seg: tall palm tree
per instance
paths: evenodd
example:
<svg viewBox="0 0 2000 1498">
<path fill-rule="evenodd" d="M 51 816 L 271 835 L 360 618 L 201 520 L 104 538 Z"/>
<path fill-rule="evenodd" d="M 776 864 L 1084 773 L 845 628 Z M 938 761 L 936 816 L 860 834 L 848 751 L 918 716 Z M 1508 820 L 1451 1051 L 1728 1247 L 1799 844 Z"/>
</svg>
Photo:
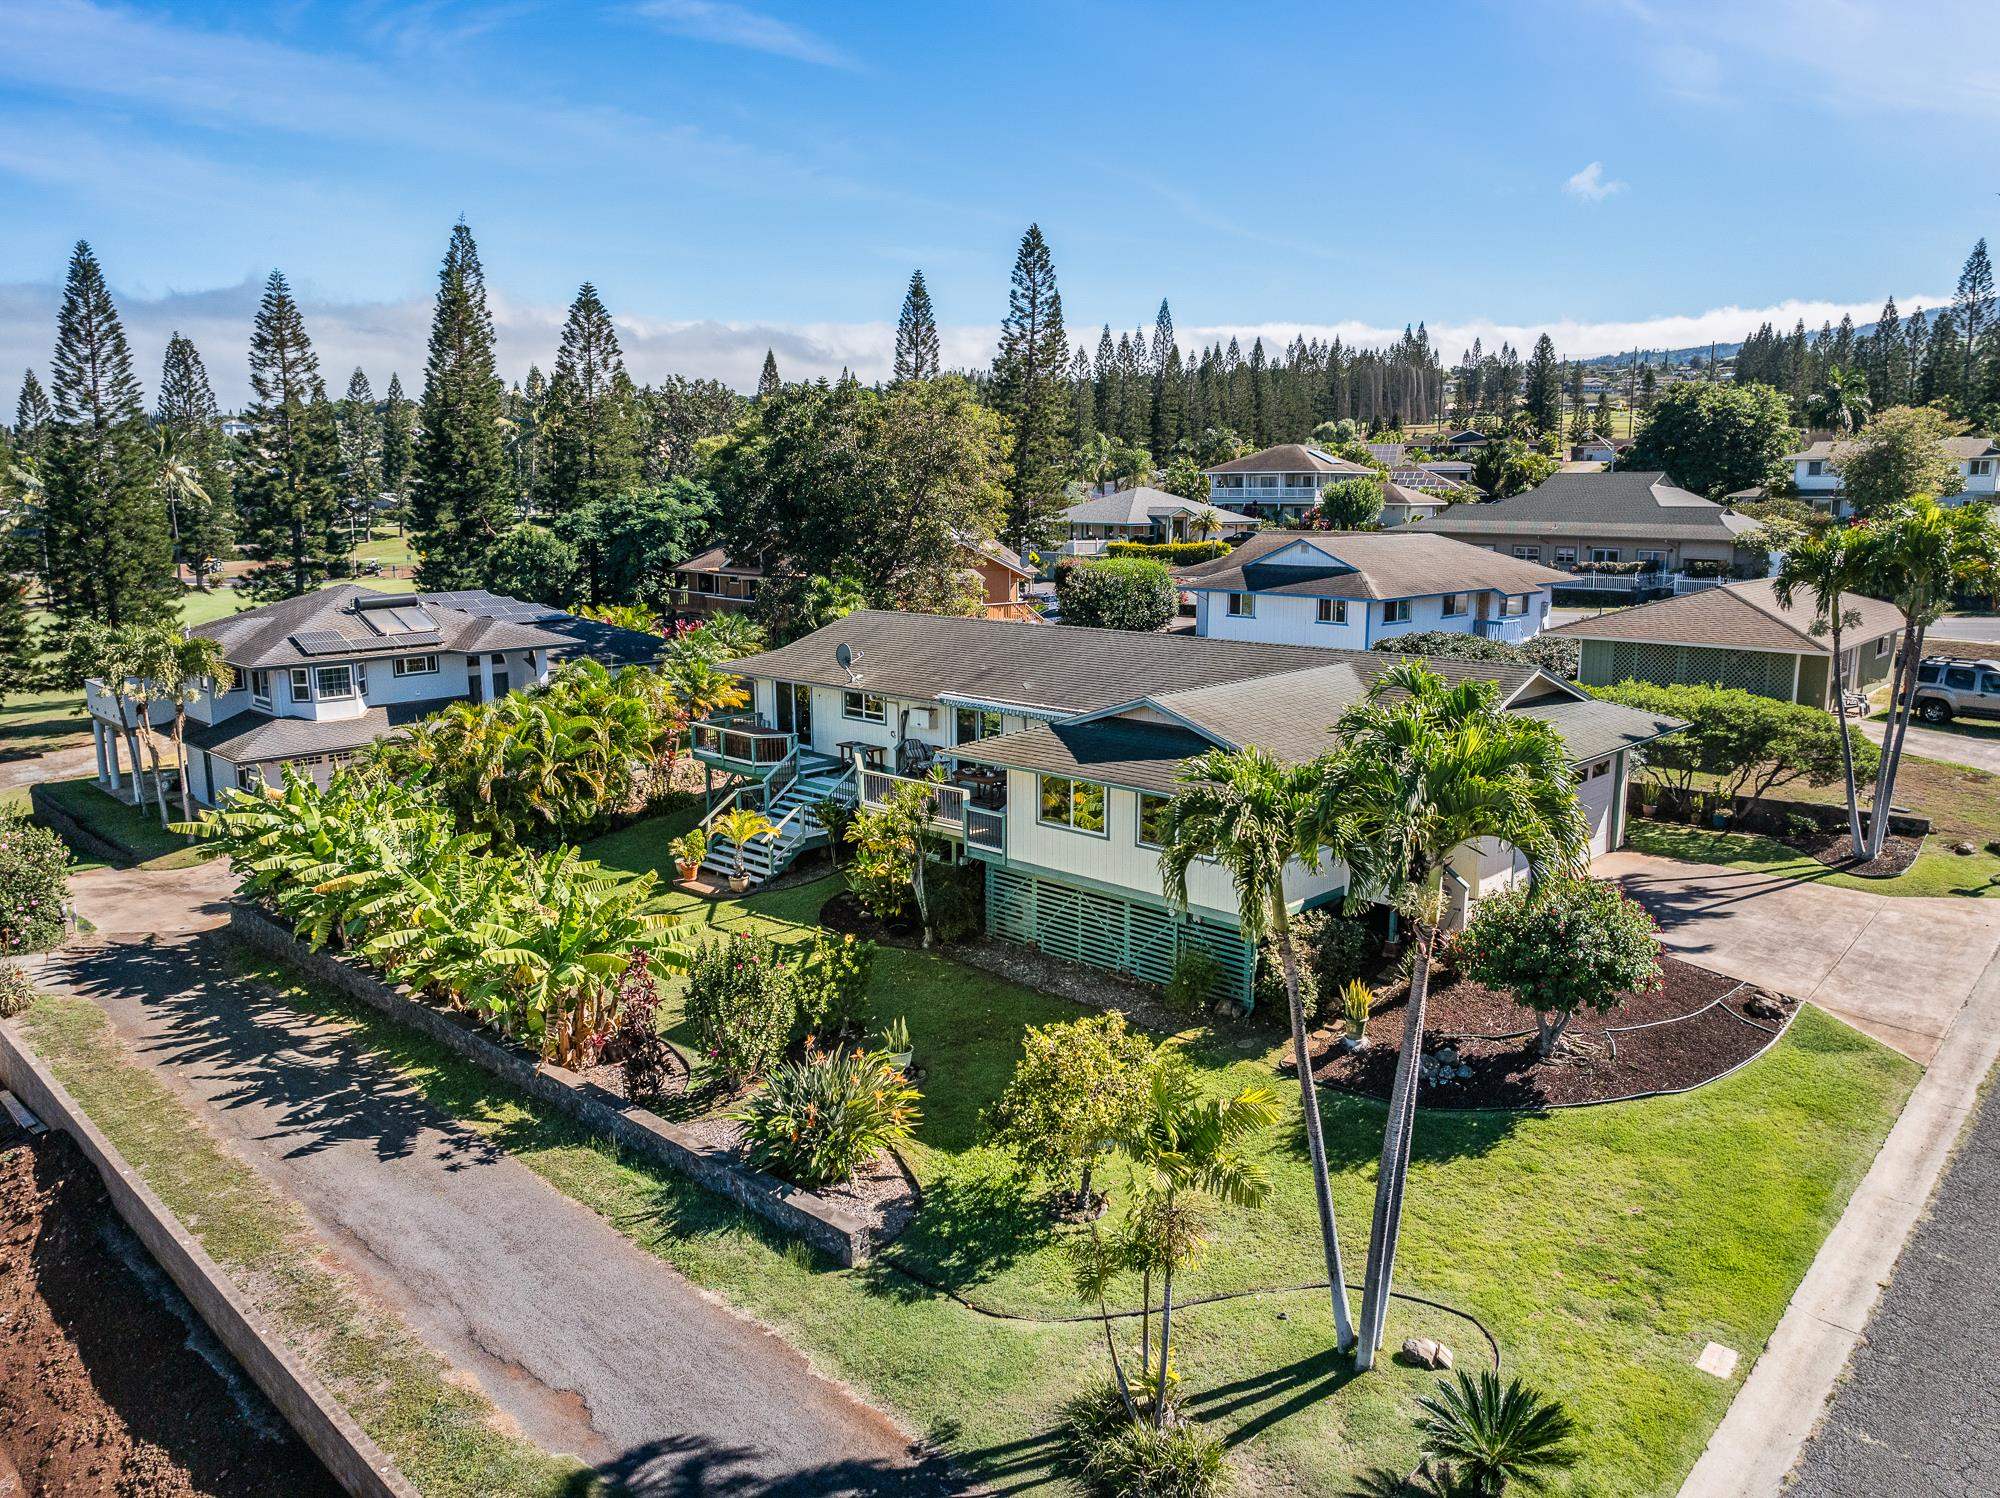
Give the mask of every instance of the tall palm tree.
<svg viewBox="0 0 2000 1498">
<path fill-rule="evenodd" d="M 1303 1117 L 1313 1176 L 1338 1346 L 1344 1350 L 1355 1341 L 1330 1188 L 1323 1133 L 1302 1004 L 1300 966 L 1284 884 L 1286 867 L 1294 861 L 1316 869 L 1323 854 L 1315 808 L 1320 766 L 1285 766 L 1264 751 L 1251 747 L 1236 751 L 1213 750 L 1181 766 L 1182 787 L 1166 807 L 1161 827 L 1160 867 L 1167 898 L 1184 913 L 1188 907 L 1187 874 L 1197 860 L 1214 859 L 1230 875 L 1238 897 L 1239 930 L 1252 944 L 1270 935 L 1278 947 L 1286 992 Z"/>
<path fill-rule="evenodd" d="M 234 670 L 226 661 L 221 643 L 201 635 L 184 635 L 170 657 L 170 674 L 163 686 L 173 710 L 173 742 L 180 780 L 180 810 L 183 823 L 192 819 L 185 727 L 189 703 L 211 690 L 217 698 L 230 690 L 234 682 Z"/>
<path fill-rule="evenodd" d="M 155 428 L 155 458 L 159 488 L 168 510 L 174 562 L 177 568 L 183 560 L 179 510 L 184 503 L 200 508 L 208 504 L 209 498 L 196 468 L 184 453 L 172 427 L 163 424 Z M 192 558 L 192 569 L 196 585 L 205 591 L 207 586 L 201 564 L 204 558 Z"/>
<path fill-rule="evenodd" d="M 1806 409 L 1811 420 L 1842 436 L 1851 435 L 1866 419 L 1871 409 L 1865 378 L 1858 371 L 1831 364 L 1825 371 L 1821 388 L 1807 398 Z"/>
<path fill-rule="evenodd" d="M 136 708 L 138 731 L 144 740 L 152 770 L 154 795 L 162 827 L 169 825 L 170 815 L 165 793 L 163 769 L 158 735 L 152 723 L 150 709 L 154 702 L 170 698 L 177 671 L 177 655 L 183 639 L 178 625 L 163 622 L 136 626 L 128 631 L 128 689 Z"/>
<path fill-rule="evenodd" d="M 1355 1365 L 1369 1369 L 1382 1342 L 1410 1155 L 1430 966 L 1443 911 L 1442 880 L 1455 850 L 1481 839 L 1498 839 L 1527 857 L 1531 879 L 1550 872 L 1581 873 L 1586 864 L 1588 832 L 1562 741 L 1548 724 L 1500 711 L 1493 682 L 1473 679 L 1453 683 L 1411 658 L 1383 671 L 1365 700 L 1349 710 L 1335 727 L 1341 745 L 1320 783 L 1319 840 L 1343 848 L 1355 880 L 1349 893 L 1386 900 L 1410 926 L 1414 955 L 1404 1030 L 1390 1101 L 1373 1216 Z"/>
<path fill-rule="evenodd" d="M 1894 674 L 1889 720 L 1885 728 L 1882 757 L 1872 799 L 1865 854 L 1872 861 L 1882 849 L 1907 730 L 1913 712 L 1918 669 L 1928 628 L 1949 606 L 1956 587 L 2000 565 L 2000 527 L 1990 506 L 1975 503 L 1942 508 L 1931 496 L 1919 495 L 1893 506 L 1856 527 L 1857 575 L 1862 591 L 1895 603 L 1906 618 L 1902 645 Z"/>
<path fill-rule="evenodd" d="M 1576 1425 L 1561 1402 L 1550 1399 L 1515 1379 L 1503 1387 L 1496 1371 L 1484 1370 L 1475 1378 L 1463 1371 L 1418 1403 L 1427 1416 L 1421 1445 L 1426 1459 L 1447 1465 L 1453 1477 L 1452 1488 L 1480 1498 L 1498 1498 L 1512 1481 L 1534 1492 L 1546 1491 L 1550 1475 L 1573 1466 L 1580 1456 L 1572 1441 Z"/>
<path fill-rule="evenodd" d="M 1843 593 L 1855 591 L 1861 566 L 1852 530 L 1832 528 L 1791 539 L 1774 583 L 1774 593 L 1782 608 L 1792 609 L 1795 597 L 1809 593 L 1815 608 L 1810 633 L 1829 635 L 1841 747 L 1852 851 L 1856 859 L 1862 856 L 1863 840 L 1858 791 L 1846 711 L 1846 682 L 1842 674 L 1842 635 L 1845 625 L 1858 622 L 1858 612 L 1843 607 Z"/>
</svg>

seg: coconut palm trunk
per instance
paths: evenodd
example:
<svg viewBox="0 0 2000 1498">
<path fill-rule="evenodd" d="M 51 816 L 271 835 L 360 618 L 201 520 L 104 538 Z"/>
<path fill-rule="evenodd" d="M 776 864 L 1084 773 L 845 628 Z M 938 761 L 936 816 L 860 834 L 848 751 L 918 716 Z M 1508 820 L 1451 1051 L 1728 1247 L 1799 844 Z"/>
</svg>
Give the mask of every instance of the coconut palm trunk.
<svg viewBox="0 0 2000 1498">
<path fill-rule="evenodd" d="M 1872 798 L 1865 855 L 1868 862 L 1879 857 L 1883 848 L 1893 804 L 1894 786 L 1913 709 L 1918 666 L 1921 661 L 1926 628 L 1921 622 L 1912 622 L 1905 630 L 1902 657 L 1898 662 L 1889 723 L 1885 730 L 1883 748 Z"/>
<path fill-rule="evenodd" d="M 1294 1058 L 1299 1077 L 1302 1115 L 1308 1146 L 1319 1218 L 1322 1226 L 1323 1252 L 1339 1350 L 1347 1350 L 1355 1342 L 1355 1328 L 1347 1295 L 1341 1251 L 1336 1230 L 1321 1118 L 1303 1014 L 1301 971 L 1288 913 L 1284 906 L 1281 888 L 1272 890 L 1272 918 L 1286 987 Z"/>
<path fill-rule="evenodd" d="M 1837 723 L 1842 753 L 1844 781 L 1851 843 L 1855 856 L 1859 857 L 1863 846 L 1863 833 L 1859 809 L 1859 797 L 1846 706 L 1847 685 L 1842 673 L 1842 638 L 1840 596 L 1836 590 L 1832 602 L 1830 632 Z"/>
</svg>

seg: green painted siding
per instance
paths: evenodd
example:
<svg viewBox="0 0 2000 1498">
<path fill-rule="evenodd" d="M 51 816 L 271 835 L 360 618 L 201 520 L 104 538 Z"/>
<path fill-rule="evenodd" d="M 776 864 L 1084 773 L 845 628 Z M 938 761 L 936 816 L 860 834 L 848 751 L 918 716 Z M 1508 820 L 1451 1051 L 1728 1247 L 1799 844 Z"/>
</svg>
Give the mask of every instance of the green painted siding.
<svg viewBox="0 0 2000 1498">
<path fill-rule="evenodd" d="M 1796 655 L 1788 653 L 1741 651 L 1705 647 L 1596 640 L 1581 641 L 1579 678 L 1585 685 L 1600 686 L 1631 680 L 1668 684 L 1718 684 L 1784 700 L 1792 699 Z"/>
<path fill-rule="evenodd" d="M 986 882 L 987 928 L 991 935 L 1032 945 L 1051 955 L 1162 984 L 1170 980 L 1180 951 L 1195 945 L 1215 956 L 1224 973 L 1224 987 L 1219 994 L 1247 1006 L 1251 1001 L 1252 951 L 1233 925 L 1189 919 L 1138 901 L 989 863 Z"/>
<path fill-rule="evenodd" d="M 1830 698 L 1828 691 L 1829 658 L 1820 656 L 1800 656 L 1799 661 L 1799 680 L 1796 701 L 1823 708 L 1829 706 Z"/>
</svg>

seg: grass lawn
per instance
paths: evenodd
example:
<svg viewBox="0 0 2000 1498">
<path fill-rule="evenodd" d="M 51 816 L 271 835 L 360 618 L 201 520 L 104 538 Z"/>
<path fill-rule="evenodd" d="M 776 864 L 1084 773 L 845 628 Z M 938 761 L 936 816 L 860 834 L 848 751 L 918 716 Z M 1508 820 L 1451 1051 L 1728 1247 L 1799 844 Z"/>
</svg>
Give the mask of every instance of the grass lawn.
<svg viewBox="0 0 2000 1498">
<path fill-rule="evenodd" d="M 498 1493 L 551 1497 L 590 1492 L 595 1482 L 569 1459 L 554 1457 L 503 1429 L 494 1408 L 400 1322 L 323 1266 L 318 1240 L 298 1209 L 220 1145 L 152 1073 L 128 1059 L 101 1012 L 86 1000 L 43 997 L 20 1020 L 24 1030 L 64 1086 L 303 1361 L 427 1496 L 439 1498 L 479 1498 Z"/>
<path fill-rule="evenodd" d="M 128 806 L 100 789 L 92 776 L 46 784 L 45 794 L 89 830 L 132 852 L 138 865 L 150 869 L 174 869 L 198 863 L 198 846 L 162 827 L 154 804 L 150 801 L 143 807 Z M 177 800 L 169 795 L 169 815 L 175 819 L 180 816 Z M 18 800 L 25 805 L 27 792 L 21 791 Z"/>
<path fill-rule="evenodd" d="M 42 754 L 88 744 L 92 737 L 81 691 L 11 693 L 0 706 L 0 757 L 13 758 Z"/>
<path fill-rule="evenodd" d="M 1718 831 L 1636 817 L 1629 824 L 1627 846 L 1641 853 L 1769 874 L 1889 896 L 2000 896 L 2000 859 L 1983 851 L 1961 857 L 1939 847 L 1935 835 L 1913 868 L 1891 879 L 1865 878 L 1840 872 L 1776 840 L 1756 834 Z"/>
<path fill-rule="evenodd" d="M 1735 1390 L 1692 1367 L 1710 1339 L 1755 1356 L 1916 1079 L 1915 1065 L 1811 1009 L 1771 1053 L 1736 1075 L 1687 1096 L 1544 1116 L 1426 1113 L 1419 1124 L 1400 1286 L 1473 1313 L 1499 1338 L 1508 1367 L 1568 1400 L 1587 1433 L 1585 1462 L 1556 1489 L 1567 1494 L 1672 1494 Z M 664 1171 L 627 1160 L 417 1035 L 332 997 L 293 987 L 293 1002 L 357 1025 L 382 1062 L 692 1279 L 780 1329 L 830 1374 L 850 1380 L 951 1451 L 977 1479 L 1019 1491 L 1049 1476 L 1061 1401 L 1107 1376 L 1095 1327 L 983 1317 L 895 1270 L 899 1264 L 995 1310 L 1036 1318 L 1076 1314 L 1062 1240 L 998 1155 L 981 1144 L 980 1114 L 1011 1074 L 1025 1026 L 1076 1016 L 1075 1007 L 930 953 L 884 948 L 877 962 L 871 1019 L 906 1016 L 928 1084 L 912 1160 L 927 1195 L 919 1221 L 874 1267 L 842 1272 L 723 1201 Z M 1332 1352 L 1325 1295 L 1291 1292 L 1187 1309 L 1176 1359 L 1192 1408 L 1224 1435 L 1250 1492 L 1329 1492 L 1373 1462 L 1408 1468 L 1414 1452 L 1413 1406 L 1433 1377 L 1395 1364 L 1356 1380 Z M 1262 1212 L 1219 1211 L 1212 1250 L 1183 1286 L 1190 1295 L 1310 1282 L 1319 1275 L 1316 1222 L 1292 1088 L 1273 1072 L 1273 1032 L 1193 1030 L 1184 1043 L 1217 1091 L 1254 1083 L 1275 1089 L 1287 1118 L 1264 1148 L 1277 1188 Z M 1383 1115 L 1380 1106 L 1327 1093 L 1327 1126 L 1346 1253 L 1359 1270 Z M 696 932 L 762 929 L 782 940 L 803 936 L 837 883 L 828 879 L 735 902 L 676 897 Z M 1414 1332 L 1439 1336 L 1476 1365 L 1480 1339 L 1462 1320 L 1399 1303 L 1390 1321 L 1391 1346 Z M 623 868 L 654 867 L 672 830 L 652 822 L 603 838 L 585 852 Z"/>
<path fill-rule="evenodd" d="M 415 556 L 408 537 L 399 538 L 391 528 L 354 547 L 349 555 L 357 562 L 372 561 L 407 569 L 415 564 Z"/>
</svg>

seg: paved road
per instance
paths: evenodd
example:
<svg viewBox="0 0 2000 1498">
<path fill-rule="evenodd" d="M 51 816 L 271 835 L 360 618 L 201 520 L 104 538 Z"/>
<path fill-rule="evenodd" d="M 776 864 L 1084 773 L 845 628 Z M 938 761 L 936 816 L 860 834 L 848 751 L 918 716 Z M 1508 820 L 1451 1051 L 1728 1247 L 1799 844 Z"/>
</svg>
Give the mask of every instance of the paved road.
<svg viewBox="0 0 2000 1498">
<path fill-rule="evenodd" d="M 0 760 L 0 791 L 11 790 L 42 782 L 69 779 L 96 773 L 95 751 L 91 745 L 86 745 L 45 754 Z"/>
<path fill-rule="evenodd" d="M 2000 945 L 2000 901 L 1951 897 L 1923 898 L 1875 895 L 1812 881 L 1623 852 L 1600 859 L 1594 871 L 1615 879 L 1654 914 L 1667 947 L 1695 962 L 1817 1004 L 1926 1065 Z"/>
<path fill-rule="evenodd" d="M 1923 1222 L 1907 1244 L 1843 1381 L 1785 1488 L 1788 1498 L 1847 1498 L 1858 1493 L 1890 1498 L 1963 1498 L 2000 1493 L 2000 1301 L 1993 1292 L 2000 1275 L 2000 1105 L 1989 1087 L 1985 1104 L 1968 1130 Z"/>
<path fill-rule="evenodd" d="M 2000 617 L 1957 615 L 1948 615 L 1928 626 L 1927 639 L 1956 640 L 1982 642 L 2000 642 Z"/>
<path fill-rule="evenodd" d="M 477 1383 L 529 1436 L 552 1450 L 573 1452 L 639 1493 L 926 1494 L 955 1491 L 936 1461 L 923 1459 L 885 1417 L 813 1371 L 796 1349 L 715 1301 L 491 1144 L 439 1113 L 377 1063 L 340 1028 L 296 1014 L 258 986 L 224 977 L 210 934 L 98 938 L 45 959 L 44 986 L 93 999 L 121 1036 L 239 1154 L 303 1207 L 343 1266 Z M 81 878 L 78 899 L 88 912 L 135 907 L 136 892 Z M 213 912 L 188 912 L 180 927 L 212 923 Z"/>
</svg>

